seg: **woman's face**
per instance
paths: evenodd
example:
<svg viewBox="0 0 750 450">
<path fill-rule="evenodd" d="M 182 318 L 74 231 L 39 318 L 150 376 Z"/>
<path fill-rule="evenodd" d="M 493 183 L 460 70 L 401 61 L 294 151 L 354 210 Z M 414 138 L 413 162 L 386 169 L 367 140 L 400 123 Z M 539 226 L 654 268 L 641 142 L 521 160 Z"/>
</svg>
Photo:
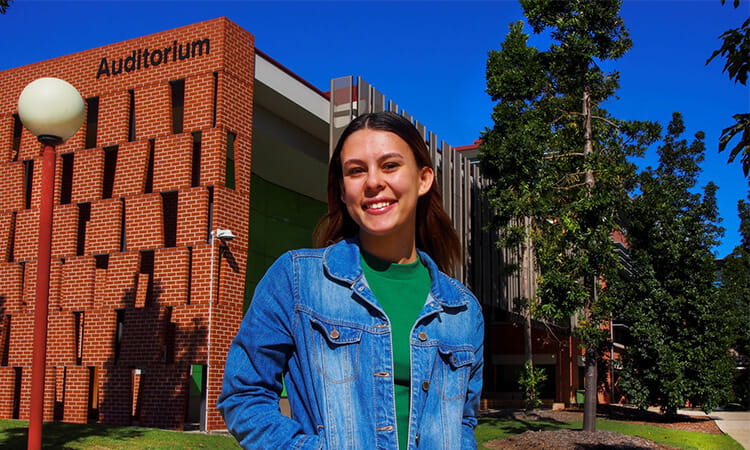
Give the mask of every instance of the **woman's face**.
<svg viewBox="0 0 750 450">
<path fill-rule="evenodd" d="M 383 130 L 362 129 L 351 134 L 344 143 L 341 151 L 342 171 L 343 176 L 341 184 L 342 198 L 351 217 L 359 227 L 361 240 L 372 239 L 413 239 L 415 234 L 417 199 L 430 190 L 434 177 L 434 172 L 428 167 L 419 168 L 413 153 L 408 144 L 396 134 Z"/>
</svg>

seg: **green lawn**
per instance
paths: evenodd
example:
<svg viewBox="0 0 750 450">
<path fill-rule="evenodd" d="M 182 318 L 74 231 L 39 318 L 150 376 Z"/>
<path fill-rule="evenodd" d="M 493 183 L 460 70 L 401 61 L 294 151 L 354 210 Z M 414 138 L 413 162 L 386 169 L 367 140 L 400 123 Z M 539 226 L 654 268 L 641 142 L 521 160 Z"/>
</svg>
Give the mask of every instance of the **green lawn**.
<svg viewBox="0 0 750 450">
<path fill-rule="evenodd" d="M 684 449 L 700 449 L 743 450 L 742 446 L 729 436 L 721 434 L 713 434 L 676 430 L 655 426 L 635 424 L 613 420 L 597 419 L 597 430 L 609 431 L 638 436 L 660 443 Z M 480 419 L 475 434 L 481 448 L 487 448 L 483 444 L 492 440 L 501 439 L 530 430 L 537 431 L 546 431 L 564 428 L 573 429 L 581 429 L 582 422 L 560 422 L 552 420 L 529 421 L 510 419 L 499 419 L 486 417 Z"/>
<path fill-rule="evenodd" d="M 235 449 L 240 448 L 232 437 L 227 436 L 168 431 L 149 428 L 51 423 L 45 423 L 43 431 L 44 448 L 89 449 L 200 449 Z M 741 446 L 729 436 L 718 434 L 708 434 L 668 429 L 655 426 L 639 425 L 617 421 L 600 419 L 596 422 L 598 429 L 643 437 L 661 443 L 685 449 L 711 449 L 742 450 Z M 529 430 L 551 430 L 564 428 L 581 429 L 581 422 L 559 422 L 552 420 L 529 421 L 510 419 L 499 419 L 486 417 L 480 419 L 475 433 L 481 448 L 485 448 L 482 444 L 496 439 L 500 439 Z M 0 449 L 26 449 L 28 421 L 15 420 L 0 420 Z"/>
<path fill-rule="evenodd" d="M 43 429 L 43 447 L 51 449 L 147 449 L 202 449 L 238 449 L 239 447 L 234 438 L 230 436 L 214 435 L 169 431 L 151 428 L 129 427 L 117 427 L 94 424 L 89 425 L 54 423 L 45 423 Z M 28 421 L 16 420 L 0 420 L 0 448 L 7 449 L 25 449 L 27 444 L 27 431 Z"/>
</svg>

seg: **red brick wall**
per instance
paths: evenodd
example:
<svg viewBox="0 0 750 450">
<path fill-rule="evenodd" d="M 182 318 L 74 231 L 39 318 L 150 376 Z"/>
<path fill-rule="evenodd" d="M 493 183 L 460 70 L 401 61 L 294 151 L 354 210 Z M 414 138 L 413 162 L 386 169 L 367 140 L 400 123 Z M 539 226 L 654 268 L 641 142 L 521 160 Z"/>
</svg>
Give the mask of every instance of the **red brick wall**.
<svg viewBox="0 0 750 450">
<path fill-rule="evenodd" d="M 90 219 L 86 227 L 85 254 L 104 254 L 115 253 L 120 250 L 121 231 L 123 204 L 121 198 L 115 198 L 91 202 Z"/>
<path fill-rule="evenodd" d="M 78 236 L 78 208 L 77 204 L 70 204 L 66 205 L 56 205 L 54 212 L 53 225 L 52 257 L 55 258 L 76 255 Z"/>
<path fill-rule="evenodd" d="M 191 188 L 191 177 L 192 157 L 193 149 L 192 144 L 193 140 L 190 133 L 182 133 L 182 134 L 166 136 L 155 141 L 154 160 L 154 169 L 153 188 L 154 192 L 188 188 Z"/>
<path fill-rule="evenodd" d="M 66 366 L 65 389 L 65 400 L 63 417 L 63 421 L 71 423 L 87 423 L 89 390 L 89 368 L 81 366 Z"/>
<path fill-rule="evenodd" d="M 113 191 L 113 197 L 126 197 L 138 195 L 144 192 L 148 162 L 149 146 L 148 140 L 138 141 L 119 144 L 117 166 Z"/>
<path fill-rule="evenodd" d="M 118 424 L 133 424 L 133 368 L 141 369 L 139 424 L 180 429 L 185 419 L 190 366 L 210 364 L 208 429 L 226 428 L 214 406 L 220 390 L 225 352 L 240 322 L 247 254 L 254 67 L 254 37 L 227 19 L 221 18 L 0 72 L 0 227 L 0 310 L 12 316 L 8 367 L 0 367 L 0 418 L 10 418 L 15 371 L 11 367 L 23 368 L 21 418 L 28 418 L 35 301 L 40 190 L 42 168 L 39 142 L 24 128 L 18 154 L 12 151 L 13 116 L 18 96 L 25 85 L 42 75 L 63 78 L 78 88 L 84 98 L 99 97 L 97 146 L 85 149 L 86 124 L 68 141 L 57 148 L 58 155 L 73 152 L 72 203 L 59 206 L 62 177 L 62 158 L 57 159 L 48 333 L 45 420 L 52 420 L 55 398 L 62 402 L 62 421 L 87 422 L 89 391 L 90 366 L 99 374 L 96 390 L 100 422 Z M 96 77 L 103 57 L 116 64 L 140 50 L 171 52 L 174 41 L 181 45 L 210 38 L 210 52 L 183 60 L 168 58 L 158 65 Z M 162 192 L 177 191 L 176 247 L 165 249 L 165 219 Z M 183 133 L 173 134 L 170 80 L 185 79 Z M 226 189 L 226 133 L 235 133 L 235 189 Z M 219 245 L 210 246 L 209 229 L 230 228 L 237 237 L 219 257 Z M 83 312 L 83 354 L 79 366 L 76 360 L 74 310 Z M 24 159 L 34 159 L 31 208 L 25 209 Z M 106 179 L 104 147 L 118 145 L 115 180 Z M 200 168 L 193 160 L 193 131 L 202 133 Z M 129 143 L 130 89 L 133 93 L 135 106 L 135 137 Z M 90 217 L 83 232 L 79 225 L 80 202 L 90 202 Z M 151 273 L 141 265 L 142 251 L 153 251 L 154 261 Z M 104 182 L 113 182 L 112 198 L 102 199 Z M 117 339 L 117 310 L 123 310 L 122 337 Z M 169 331 L 174 330 L 174 355 L 167 355 Z M 200 170 L 199 186 L 192 187 L 194 169 Z M 210 279 L 214 278 L 213 305 L 209 305 Z M 79 238 L 84 240 L 83 255 L 77 255 Z M 146 179 L 152 167 L 151 190 Z M 208 349 L 209 328 L 211 332 L 211 356 Z M 11 262 L 11 235 L 15 237 Z"/>
<path fill-rule="evenodd" d="M 102 188 L 104 160 L 104 154 L 102 148 L 94 148 L 75 151 L 71 203 L 87 202 L 97 200 L 102 198 Z"/>
</svg>

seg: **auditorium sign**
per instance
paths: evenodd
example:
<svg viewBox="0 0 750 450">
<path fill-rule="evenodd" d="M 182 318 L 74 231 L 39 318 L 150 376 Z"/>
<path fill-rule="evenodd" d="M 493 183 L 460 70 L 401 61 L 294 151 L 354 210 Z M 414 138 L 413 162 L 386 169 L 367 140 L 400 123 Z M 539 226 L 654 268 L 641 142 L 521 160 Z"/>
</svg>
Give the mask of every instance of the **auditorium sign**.
<svg viewBox="0 0 750 450">
<path fill-rule="evenodd" d="M 124 72 L 128 73 L 145 68 L 154 67 L 171 62 L 175 62 L 197 57 L 210 54 L 210 38 L 178 44 L 176 40 L 168 47 L 153 49 L 148 48 L 133 50 L 129 56 L 122 58 L 102 58 L 96 76 L 97 79 L 104 75 L 108 77 L 118 75 Z"/>
</svg>

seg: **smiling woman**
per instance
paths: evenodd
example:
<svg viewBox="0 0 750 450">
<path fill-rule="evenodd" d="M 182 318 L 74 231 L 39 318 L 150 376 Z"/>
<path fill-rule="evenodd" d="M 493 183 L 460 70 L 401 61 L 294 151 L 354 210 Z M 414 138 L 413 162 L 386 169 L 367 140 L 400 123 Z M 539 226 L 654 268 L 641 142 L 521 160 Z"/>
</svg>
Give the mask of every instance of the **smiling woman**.
<svg viewBox="0 0 750 450">
<path fill-rule="evenodd" d="M 450 274 L 460 255 L 460 244 L 450 219 L 443 209 L 441 195 L 438 185 L 434 181 L 434 169 L 424 139 L 410 122 L 397 114 L 385 112 L 359 116 L 346 128 L 332 154 L 328 175 L 328 199 L 329 211 L 321 220 L 314 233 L 315 245 L 322 247 L 346 238 L 362 237 L 361 224 L 356 218 L 362 215 L 357 207 L 352 211 L 355 201 L 344 197 L 344 187 L 347 181 L 358 178 L 344 172 L 349 168 L 356 172 L 367 171 L 363 160 L 383 158 L 387 154 L 396 159 L 380 161 L 385 167 L 377 167 L 377 173 L 363 177 L 371 183 L 386 180 L 383 176 L 389 175 L 388 180 L 399 180 L 397 187 L 403 182 L 405 172 L 409 173 L 411 181 L 419 184 L 419 189 L 426 188 L 425 192 L 419 191 L 415 209 L 411 206 L 400 209 L 414 213 L 414 231 L 415 247 L 423 250 L 433 258 L 441 270 Z M 392 193 L 394 186 L 374 187 L 380 194 L 379 200 Z M 367 192 L 362 192 L 365 197 L 374 195 L 371 187 Z M 399 167 L 388 168 L 384 165 L 395 165 Z"/>
<path fill-rule="evenodd" d="M 483 320 L 478 301 L 463 285 L 440 270 L 449 270 L 459 255 L 459 241 L 442 206 L 427 148 L 420 134 L 409 121 L 391 112 L 362 115 L 345 128 L 329 163 L 328 191 L 329 209 L 317 227 L 316 240 L 324 248 L 290 251 L 277 260 L 259 283 L 249 309 L 229 352 L 219 405 L 229 429 L 244 448 L 374 448 L 405 449 L 419 446 L 434 449 L 476 448 L 474 430 L 482 383 L 483 353 Z M 285 385 L 292 413 L 290 418 L 280 415 L 278 401 Z"/>
</svg>

